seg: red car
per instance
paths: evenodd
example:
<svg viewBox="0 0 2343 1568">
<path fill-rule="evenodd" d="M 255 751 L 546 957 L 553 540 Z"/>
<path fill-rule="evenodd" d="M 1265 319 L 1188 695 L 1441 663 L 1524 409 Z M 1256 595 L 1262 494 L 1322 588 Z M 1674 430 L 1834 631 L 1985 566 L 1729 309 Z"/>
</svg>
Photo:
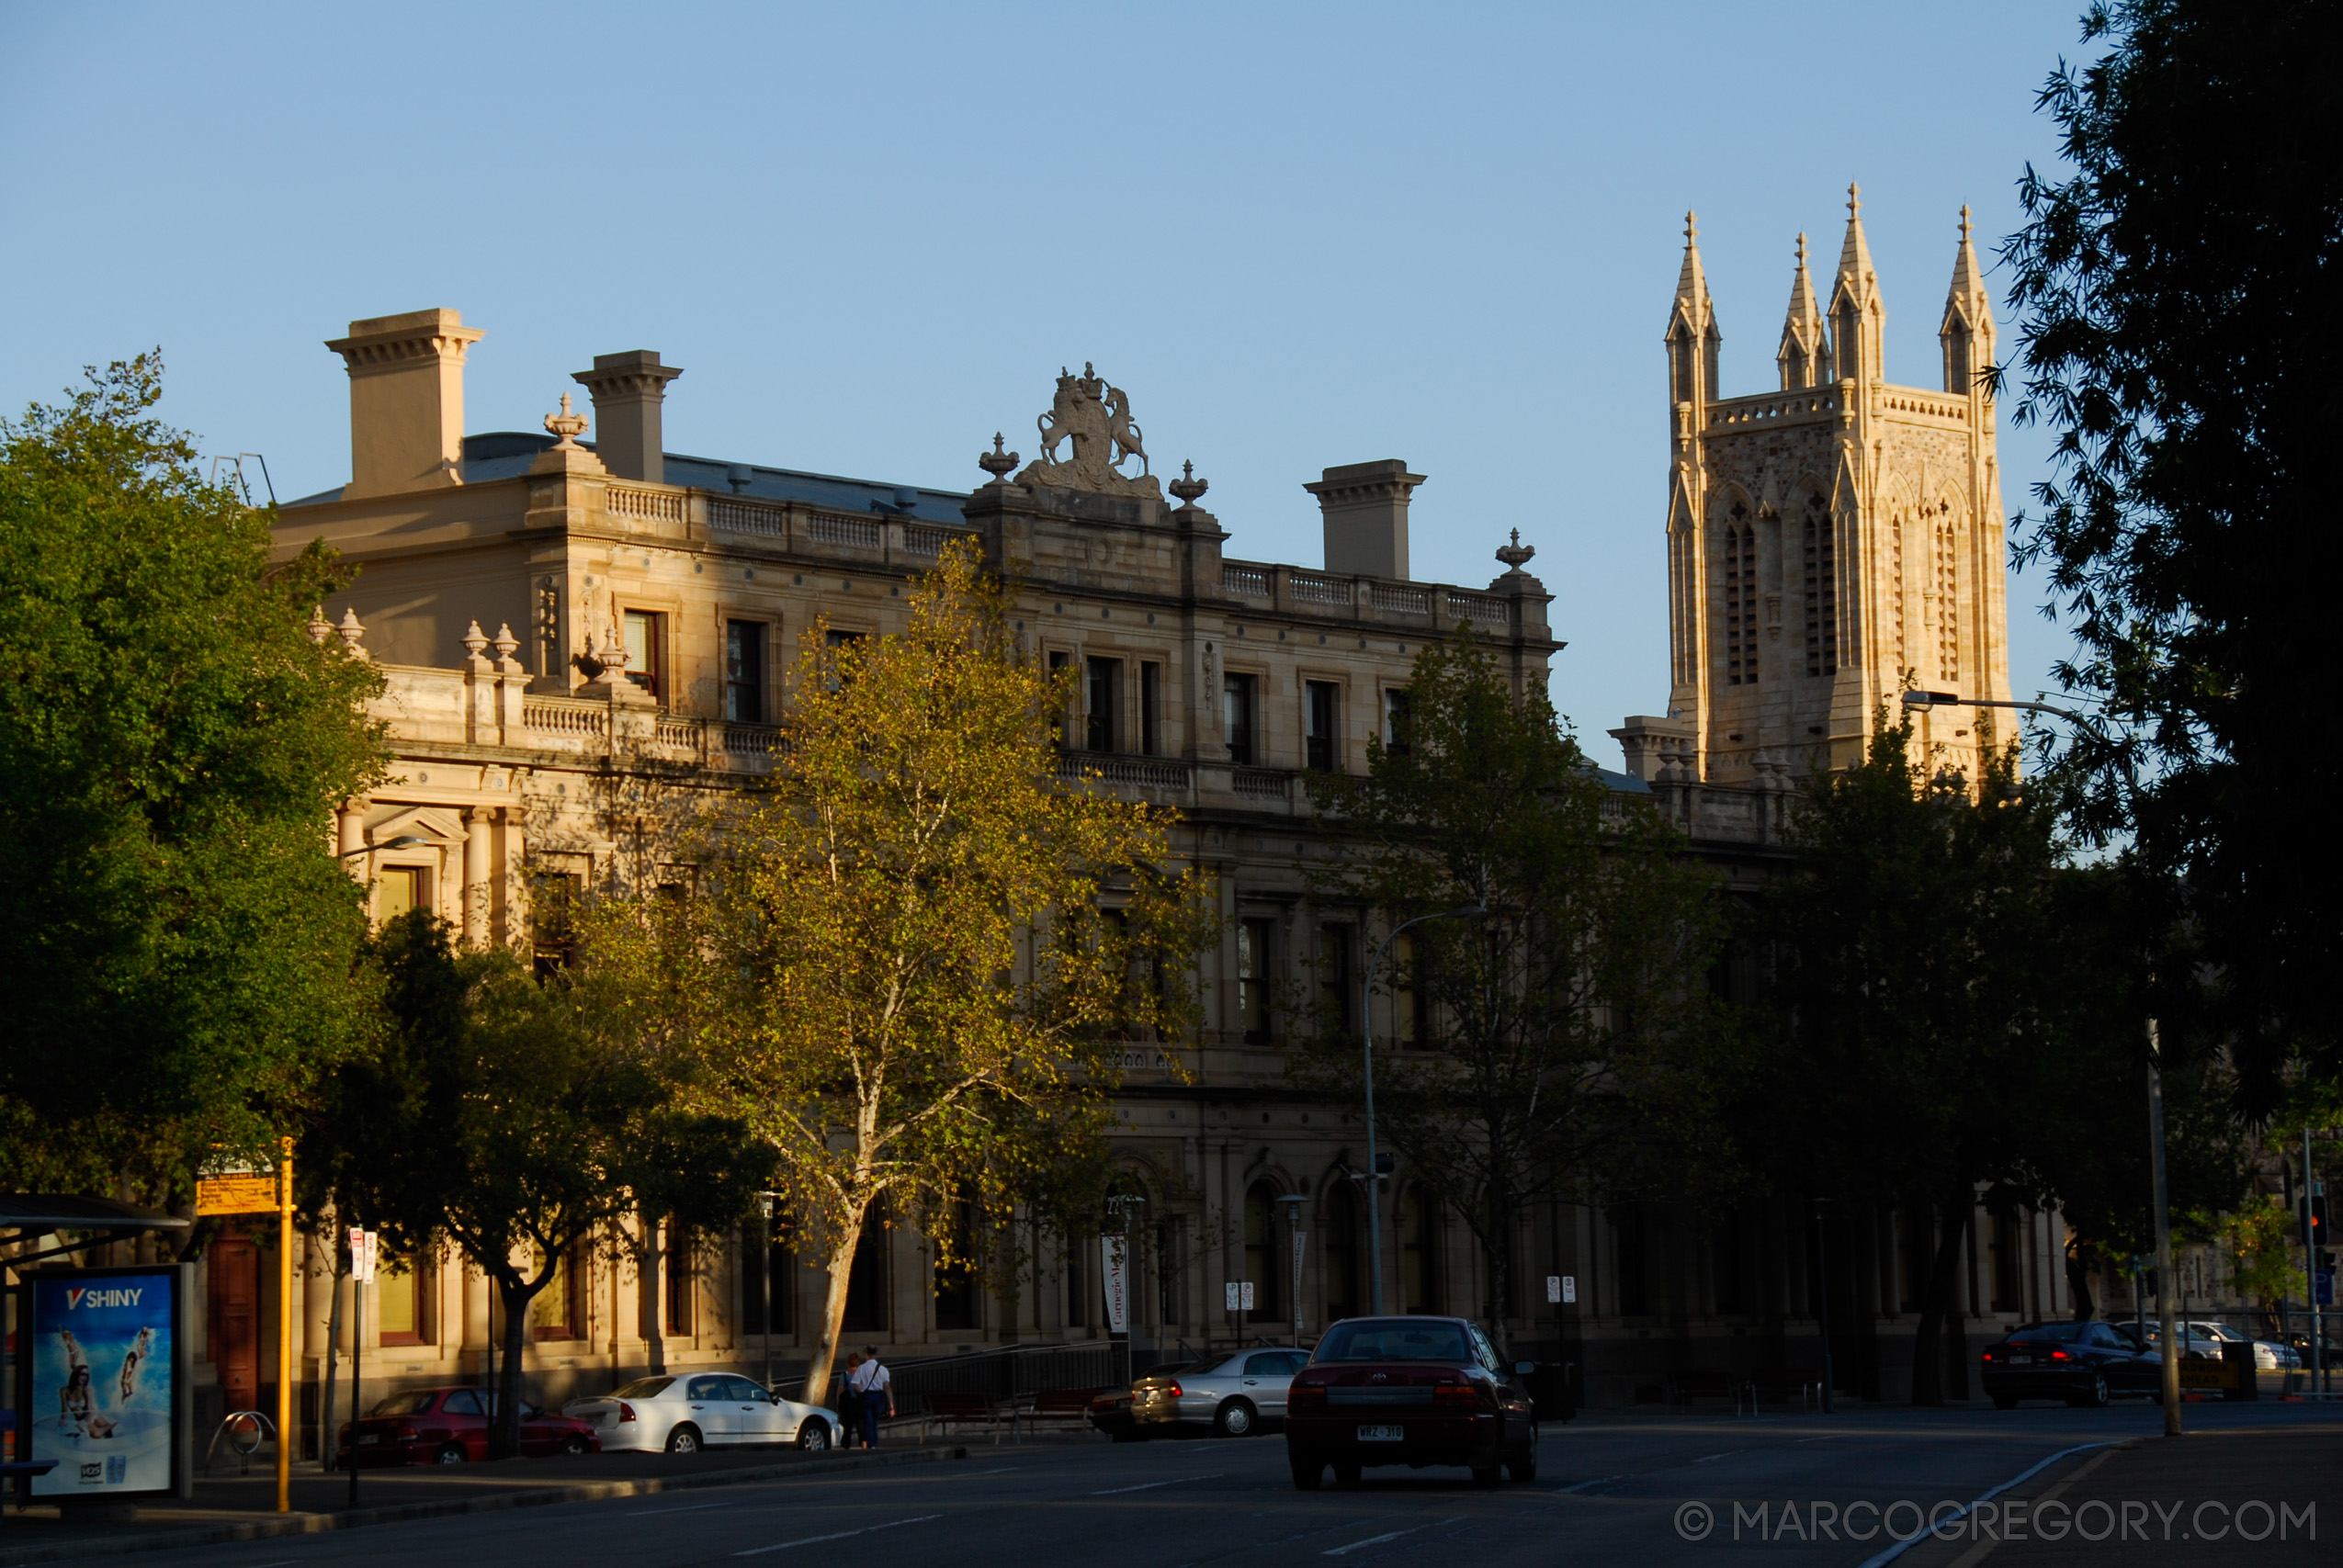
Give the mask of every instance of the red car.
<svg viewBox="0 0 2343 1568">
<path fill-rule="evenodd" d="M 1317 1490 L 1330 1463 L 1340 1484 L 1355 1485 L 1366 1465 L 1465 1466 L 1479 1485 L 1495 1485 L 1504 1472 L 1522 1483 L 1535 1479 L 1537 1434 L 1534 1402 L 1519 1378 L 1528 1362 L 1508 1371 L 1477 1325 L 1455 1317 L 1348 1318 L 1330 1328 L 1288 1391 L 1284 1429 L 1296 1488 Z"/>
<path fill-rule="evenodd" d="M 345 1461 L 362 1467 L 428 1463 L 458 1463 L 488 1458 L 489 1404 L 483 1393 L 469 1386 L 406 1391 L 385 1397 L 356 1423 L 355 1447 L 351 1424 L 342 1425 L 338 1450 Z M 600 1451 L 600 1438 L 592 1424 L 522 1404 L 519 1443 L 523 1456 L 578 1455 Z"/>
</svg>

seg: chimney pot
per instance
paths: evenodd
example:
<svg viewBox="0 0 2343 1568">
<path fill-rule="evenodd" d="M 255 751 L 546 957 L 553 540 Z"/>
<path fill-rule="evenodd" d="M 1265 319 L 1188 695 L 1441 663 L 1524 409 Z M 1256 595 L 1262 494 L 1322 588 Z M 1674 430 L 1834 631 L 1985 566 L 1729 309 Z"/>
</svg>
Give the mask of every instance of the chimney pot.
<svg viewBox="0 0 2343 1568">
<path fill-rule="evenodd" d="M 1404 460 L 1388 459 L 1324 468 L 1320 480 L 1303 487 L 1319 499 L 1323 519 L 1326 570 L 1330 573 L 1371 575 L 1403 581 L 1409 578 L 1409 512 L 1412 490 L 1425 481 L 1426 476 L 1409 472 Z"/>
<path fill-rule="evenodd" d="M 463 430 L 463 364 L 469 347 L 485 334 L 463 326 L 458 310 L 435 309 L 350 321 L 348 336 L 325 344 L 345 358 L 351 384 L 352 479 L 343 496 L 356 498 L 461 484 Z"/>
<path fill-rule="evenodd" d="M 653 483 L 664 483 L 662 408 L 666 384 L 684 373 L 681 368 L 662 366 L 658 352 L 639 350 L 594 356 L 593 369 L 573 373 L 573 379 L 587 388 L 594 403 L 595 452 L 612 475 Z"/>
</svg>

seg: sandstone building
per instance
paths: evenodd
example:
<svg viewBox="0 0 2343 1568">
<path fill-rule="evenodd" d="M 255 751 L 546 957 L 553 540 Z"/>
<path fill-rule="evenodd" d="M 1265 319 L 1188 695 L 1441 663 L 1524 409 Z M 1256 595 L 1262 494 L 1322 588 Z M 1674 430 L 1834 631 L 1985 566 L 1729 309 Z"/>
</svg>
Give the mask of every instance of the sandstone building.
<svg viewBox="0 0 2343 1568">
<path fill-rule="evenodd" d="M 1138 1352 L 1321 1329 L 1366 1300 L 1361 1128 L 1285 1081 L 1285 987 L 1353 995 L 1364 941 L 1357 912 L 1311 904 L 1303 868 L 1327 851 L 1302 784 L 1311 770 L 1356 769 L 1391 718 L 1414 653 L 1461 620 L 1484 633 L 1519 682 L 1544 682 L 1562 645 L 1524 547 L 1487 585 L 1424 583 L 1409 573 L 1409 541 L 1421 475 L 1396 459 L 1330 467 L 1307 485 L 1324 513 L 1324 560 L 1316 568 L 1241 558 L 1194 476 L 1160 482 L 1125 392 L 1091 368 L 1061 372 L 1030 464 L 997 439 L 967 493 L 671 451 L 663 415 L 688 376 L 648 351 L 596 355 L 543 434 L 466 432 L 462 367 L 483 333 L 438 309 L 357 321 L 333 344 L 350 378 L 352 481 L 282 508 L 283 549 L 323 537 L 364 570 L 315 624 L 382 665 L 396 758 L 390 779 L 342 809 L 334 836 L 368 882 L 377 917 L 426 906 L 476 943 L 512 943 L 560 963 L 566 902 L 588 886 L 687 883 L 669 834 L 690 799 L 760 772 L 796 640 L 819 618 L 841 635 L 898 626 L 907 583 L 959 535 L 1019 570 L 1015 626 L 1033 655 L 1080 671 L 1066 767 L 1182 810 L 1178 852 L 1217 874 L 1228 937 L 1200 965 L 1206 1019 L 1178 1075 L 1153 1046 L 1132 1051 L 1120 1102 L 1124 1211 L 1143 1240 L 1131 1338 Z M 1800 261 L 1773 393 L 1716 397 L 1719 336 L 1691 243 L 1666 336 L 1671 425 L 1669 712 L 1626 720 L 1615 787 L 1681 821 L 1729 889 L 1751 892 L 1776 870 L 1791 774 L 1849 761 L 1909 670 L 1923 686 L 2007 695 L 1992 405 L 1975 383 L 1994 330 L 1964 226 L 1944 327 L 1947 391 L 1902 389 L 1881 378 L 1881 291 L 1853 216 L 1825 308 Z M 1811 1228 L 1793 1204 L 1547 1209 L 1524 1219 L 1516 1343 L 1583 1362 L 1590 1398 L 1625 1402 L 1698 1365 L 1771 1371 L 1816 1364 Z M 670 1239 L 660 1290 L 582 1253 L 534 1313 L 531 1377 L 550 1400 L 639 1371 L 655 1315 L 670 1366 L 801 1362 L 821 1288 L 810 1267 L 750 1230 L 729 1237 Z M 853 1287 L 848 1331 L 909 1358 L 1104 1337 L 1095 1248 L 1047 1247 L 1038 1277 L 1010 1300 L 939 1278 L 913 1230 L 873 1228 Z M 1842 1382 L 1892 1398 L 1904 1388 L 1928 1217 L 1879 1214 L 1836 1221 L 1829 1281 Z M 368 1332 L 368 1368 L 410 1383 L 476 1374 L 490 1331 L 489 1291 L 455 1260 L 418 1259 Z M 1387 1290 L 1395 1307 L 1472 1312 L 1482 1294 L 1468 1237 L 1399 1171 L 1384 1208 Z M 2065 1310 L 2058 1227 L 1978 1220 L 1964 1288 L 1969 1314 L 1990 1322 Z M 214 1376 L 266 1354 L 252 1244 L 226 1237 L 208 1262 Z M 328 1285 L 314 1274 L 302 1303 L 305 1382 L 327 1357 Z M 1940 716 L 1925 738 L 1950 766 L 1972 767 L 1979 737 Z M 1253 1285 L 1251 1310 L 1226 1306 L 1229 1282 Z M 1568 1276 L 1576 1300 L 1549 1303 L 1545 1280 Z"/>
</svg>

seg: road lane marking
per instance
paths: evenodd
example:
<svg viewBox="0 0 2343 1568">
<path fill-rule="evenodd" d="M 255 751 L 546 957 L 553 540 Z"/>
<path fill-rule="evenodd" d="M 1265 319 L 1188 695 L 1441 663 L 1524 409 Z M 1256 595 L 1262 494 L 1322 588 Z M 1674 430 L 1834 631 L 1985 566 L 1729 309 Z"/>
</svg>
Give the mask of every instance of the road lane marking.
<svg viewBox="0 0 2343 1568">
<path fill-rule="evenodd" d="M 935 1519 L 943 1516 L 934 1515 L 891 1521 L 861 1529 L 810 1537 L 734 1552 L 735 1557 L 746 1557 L 812 1544 L 823 1543 Z"/>
<path fill-rule="evenodd" d="M 1560 1495 L 1569 1495 L 1582 1493 L 1596 1487 L 1628 1478 L 1623 1473 L 1580 1483 L 1570 1486 L 1556 1489 Z"/>
<path fill-rule="evenodd" d="M 1966 1518 L 1978 1504 L 1993 1500 L 2060 1461 L 2080 1453 L 2116 1447 L 2113 1442 L 2094 1442 L 2072 1447 L 2053 1454 L 1983 1494 L 1941 1522 L 1951 1523 Z M 1940 1525 L 1924 1525 L 1914 1536 L 1897 1540 L 1893 1545 L 1865 1560 L 1859 1568 L 1884 1568 L 1920 1541 L 1928 1539 Z"/>
<path fill-rule="evenodd" d="M 1219 1478 L 1224 1472 L 1210 1473 L 1174 1478 L 1135 1485 L 1092 1492 L 1089 1495 L 1110 1495 L 1150 1489 L 1200 1480 Z"/>
<path fill-rule="evenodd" d="M 696 1511 L 730 1506 L 730 1500 L 628 1511 L 628 1517 L 635 1517 L 690 1511 Z"/>
<path fill-rule="evenodd" d="M 1724 1452 L 1703 1457 L 1690 1461 L 1692 1465 L 1703 1464 L 1748 1450 L 1728 1450 Z"/>
<path fill-rule="evenodd" d="M 1466 1516 L 1456 1516 L 1449 1518 L 1390 1532 L 1352 1542 L 1342 1546 L 1322 1551 L 1320 1555 L 1340 1556 L 1359 1550 L 1389 1542 L 1421 1530 L 1462 1520 Z"/>
</svg>

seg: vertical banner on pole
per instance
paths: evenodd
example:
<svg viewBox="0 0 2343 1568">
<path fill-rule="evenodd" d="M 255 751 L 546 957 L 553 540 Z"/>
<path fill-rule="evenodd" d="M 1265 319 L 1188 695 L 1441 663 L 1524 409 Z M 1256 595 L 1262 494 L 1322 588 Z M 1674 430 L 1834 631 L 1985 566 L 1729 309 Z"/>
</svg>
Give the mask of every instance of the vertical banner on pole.
<svg viewBox="0 0 2343 1568">
<path fill-rule="evenodd" d="M 293 1196 L 292 1138 L 281 1138 L 277 1175 L 279 1273 L 276 1455 L 276 1512 L 290 1513 L 290 1473 L 293 1405 L 292 1386 L 297 1371 L 293 1357 L 293 1325 L 298 1310 L 294 1294 L 292 1200 Z"/>
<path fill-rule="evenodd" d="M 1101 1239 L 1102 1270 L 1108 1329 L 1114 1333 L 1128 1332 L 1127 1266 L 1126 1237 L 1118 1235 L 1103 1235 Z"/>
<path fill-rule="evenodd" d="M 1305 1257 L 1305 1246 L 1308 1234 L 1298 1229 L 1294 1232 L 1292 1238 L 1292 1286 L 1296 1305 L 1300 1302 Z"/>
</svg>

